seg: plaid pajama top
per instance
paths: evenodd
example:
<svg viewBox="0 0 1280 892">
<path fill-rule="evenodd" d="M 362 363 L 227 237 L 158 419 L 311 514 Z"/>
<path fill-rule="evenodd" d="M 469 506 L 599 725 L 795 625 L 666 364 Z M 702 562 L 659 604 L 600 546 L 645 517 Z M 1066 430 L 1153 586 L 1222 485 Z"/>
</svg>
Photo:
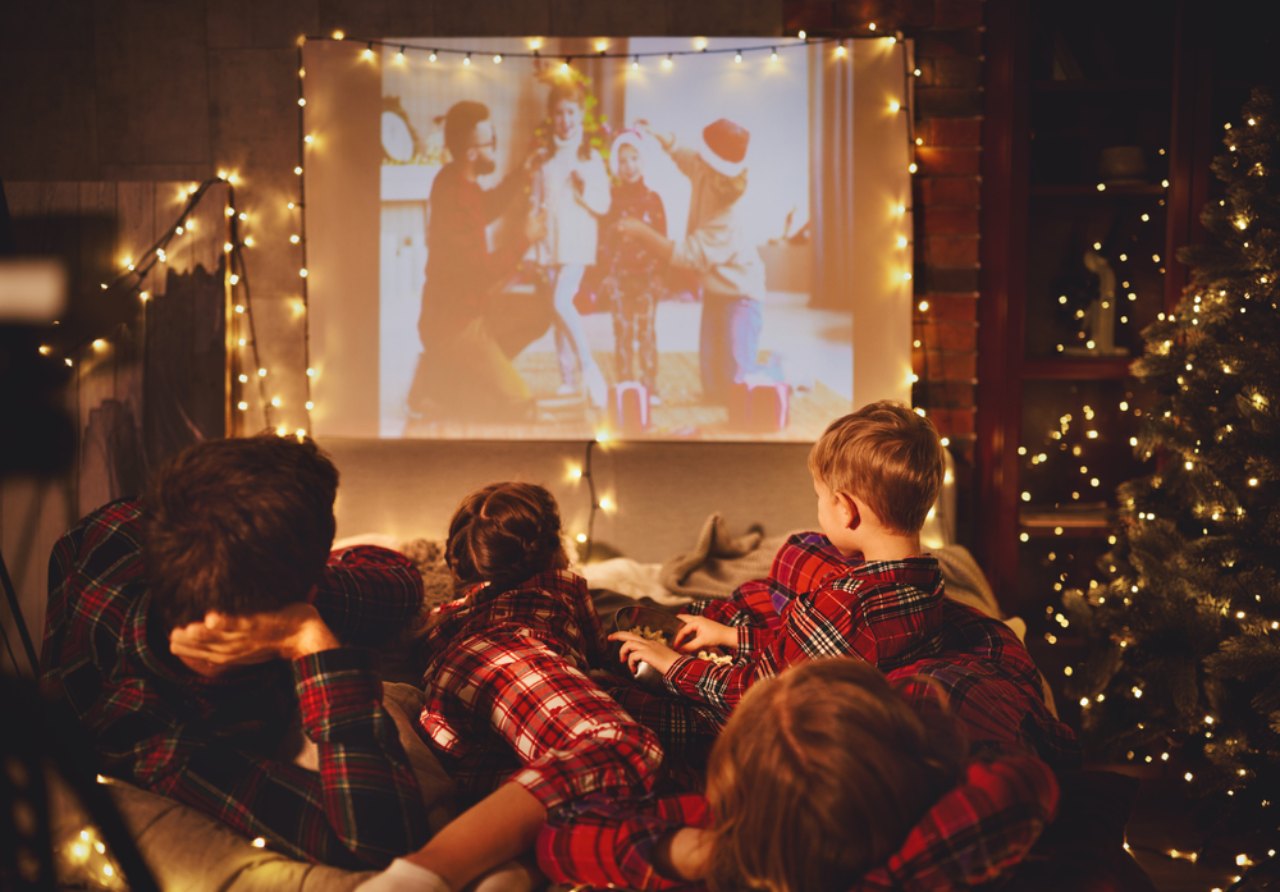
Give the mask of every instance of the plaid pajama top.
<svg viewBox="0 0 1280 892">
<path fill-rule="evenodd" d="M 1059 788 L 1050 768 L 1030 754 L 990 751 L 970 761 L 956 786 L 941 797 L 905 836 L 897 851 L 853 886 L 851 892 L 942 892 L 965 889 L 997 878 L 1024 857 L 1056 812 Z M 620 888 L 643 890 L 704 889 L 702 883 L 681 883 L 658 873 L 653 864 L 653 847 L 680 827 L 709 827 L 712 819 L 706 800 L 701 795 L 650 796 L 624 803 L 596 795 L 555 810 L 535 843 L 538 865 L 551 882 L 577 884 L 577 888 Z"/>
<path fill-rule="evenodd" d="M 381 688 L 367 652 L 344 646 L 288 662 L 275 660 L 212 680 L 189 671 L 168 652 L 167 632 L 152 621 L 142 550 L 143 508 L 135 499 L 111 503 L 86 517 L 56 544 L 50 561 L 48 613 L 42 658 L 42 684 L 60 695 L 89 731 L 103 771 L 198 808 L 248 836 L 260 836 L 290 856 L 351 868 L 378 866 L 422 844 L 428 835 L 425 811 L 392 719 L 381 706 Z M 383 549 L 362 547 L 335 553 L 314 593 L 314 604 L 342 640 L 373 639 L 403 625 L 422 608 L 422 579 L 405 557 Z M 319 772 L 308 771 L 288 760 L 293 719 L 318 747 Z"/>
<path fill-rule="evenodd" d="M 548 572 L 508 588 L 487 584 L 472 587 L 461 599 L 440 606 L 424 646 L 430 658 L 424 677 L 426 701 L 419 722 L 451 775 L 467 795 L 477 800 L 506 782 L 519 783 L 549 809 L 594 792 L 626 797 L 649 791 L 663 754 L 654 733 L 636 722 L 586 674 L 592 666 L 602 666 L 603 638 L 600 623 L 583 579 L 569 572 Z"/>
<path fill-rule="evenodd" d="M 936 691 L 918 678 L 929 677 L 946 693 L 949 708 L 963 718 L 971 741 L 1028 749 L 1058 768 L 1076 767 L 1080 752 L 1073 732 L 1050 713 L 1044 703 L 1039 672 L 1023 644 L 1006 624 L 944 596 L 941 575 L 933 558 L 867 563 L 842 556 L 821 533 L 793 534 L 777 552 L 768 578 L 745 583 L 728 599 L 699 602 L 694 611 L 739 630 L 738 661 L 728 667 L 683 657 L 666 675 L 666 684 L 678 693 L 705 700 L 726 714 L 753 680 L 775 674 L 791 662 L 818 656 L 854 655 L 872 663 L 892 679 L 903 682 L 903 693 L 911 700 L 934 700 Z"/>
<path fill-rule="evenodd" d="M 733 664 L 725 665 L 683 655 L 668 669 L 663 681 L 672 692 L 709 704 L 726 716 L 756 680 L 774 676 L 793 663 L 818 657 L 856 655 L 885 671 L 908 663 L 927 652 L 928 640 L 940 630 L 943 587 L 938 562 L 930 557 L 915 557 L 897 561 L 853 562 L 833 560 L 823 537 L 793 536 L 780 550 L 769 579 L 744 585 L 747 594 L 734 597 L 740 603 L 705 613 L 718 621 L 738 619 L 738 648 Z M 758 626 L 751 621 L 767 615 L 770 603 L 777 611 L 777 621 Z"/>
</svg>

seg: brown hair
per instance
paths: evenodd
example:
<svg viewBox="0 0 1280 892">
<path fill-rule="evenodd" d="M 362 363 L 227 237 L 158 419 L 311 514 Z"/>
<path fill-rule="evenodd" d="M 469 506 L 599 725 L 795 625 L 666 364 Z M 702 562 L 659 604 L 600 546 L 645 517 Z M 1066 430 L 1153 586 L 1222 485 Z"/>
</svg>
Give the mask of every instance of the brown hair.
<svg viewBox="0 0 1280 892">
<path fill-rule="evenodd" d="M 891 855 L 929 807 L 957 782 L 967 747 L 955 721 L 940 709 L 915 710 L 876 668 L 852 658 L 833 658 L 800 663 L 776 678 L 756 683 L 738 706 L 714 746 L 708 767 L 707 794 L 713 817 L 708 886 L 713 892 L 748 889 L 776 892 L 842 892 Z"/>
<path fill-rule="evenodd" d="M 490 112 L 487 106 L 480 102 L 464 100 L 456 103 L 450 107 L 443 117 L 445 145 L 453 159 L 460 161 L 471 144 L 474 132 L 479 123 L 489 120 Z"/>
<path fill-rule="evenodd" d="M 461 586 L 478 582 L 515 583 L 547 570 L 563 569 L 568 564 L 560 538 L 561 522 L 555 498 L 543 486 L 513 481 L 489 484 L 465 497 L 451 520 L 446 551 L 446 561 Z"/>
<path fill-rule="evenodd" d="M 584 84 L 575 77 L 571 76 L 567 79 L 558 79 L 552 82 L 547 97 L 547 114 L 553 117 L 557 103 L 564 101 L 568 101 L 578 105 L 583 111 L 583 137 L 577 151 L 578 160 L 587 161 L 591 159 L 591 147 L 585 119 L 587 100 L 587 90 Z M 548 143 L 552 142 L 548 136 Z"/>
<path fill-rule="evenodd" d="M 312 441 L 261 435 L 247 438 L 215 440 L 194 444 L 175 457 L 158 474 L 150 491 L 144 550 L 155 610 L 167 628 L 201 620 L 209 610 L 239 615 L 273 610 L 305 599 L 322 574 L 335 531 L 333 507 L 338 481 L 337 469 Z"/>
<path fill-rule="evenodd" d="M 896 402 L 879 400 L 831 423 L 809 452 L 808 465 L 811 474 L 834 492 L 855 495 L 867 503 L 886 527 L 900 534 L 911 534 L 919 531 L 938 496 L 944 476 L 944 451 L 936 430 L 929 419 Z"/>
</svg>

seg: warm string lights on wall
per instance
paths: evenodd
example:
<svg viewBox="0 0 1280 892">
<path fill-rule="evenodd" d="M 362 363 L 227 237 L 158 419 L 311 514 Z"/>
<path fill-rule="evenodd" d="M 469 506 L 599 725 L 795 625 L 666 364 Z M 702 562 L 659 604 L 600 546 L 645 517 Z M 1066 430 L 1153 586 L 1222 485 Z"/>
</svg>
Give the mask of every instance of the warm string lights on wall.
<svg viewBox="0 0 1280 892">
<path fill-rule="evenodd" d="M 100 283 L 99 288 L 103 294 L 137 296 L 145 322 L 148 304 L 156 298 L 154 285 L 148 288 L 148 280 L 154 270 L 168 265 L 170 252 L 175 240 L 191 237 L 199 226 L 194 213 L 213 187 L 225 184 L 226 203 L 224 211 L 227 229 L 221 252 L 225 255 L 224 286 L 230 311 L 226 329 L 228 362 L 233 382 L 229 398 L 240 413 L 248 410 L 248 384 L 255 379 L 266 425 L 272 426 L 272 409 L 278 405 L 278 398 L 267 398 L 268 369 L 260 364 L 248 277 L 243 248 L 252 244 L 252 237 L 241 235 L 241 226 L 249 217 L 236 206 L 235 189 L 238 178 L 234 173 L 220 171 L 215 178 L 185 187 L 179 196 L 183 204 L 177 217 L 153 243 L 136 256 L 130 252 L 122 259 L 113 278 Z M 78 357 L 86 351 L 92 356 L 101 355 L 110 350 L 119 327 L 128 325 L 122 320 L 111 333 L 96 333 L 61 353 L 50 344 L 41 344 L 38 349 L 41 355 L 75 368 Z M 244 370 L 253 369 L 252 376 Z"/>
</svg>

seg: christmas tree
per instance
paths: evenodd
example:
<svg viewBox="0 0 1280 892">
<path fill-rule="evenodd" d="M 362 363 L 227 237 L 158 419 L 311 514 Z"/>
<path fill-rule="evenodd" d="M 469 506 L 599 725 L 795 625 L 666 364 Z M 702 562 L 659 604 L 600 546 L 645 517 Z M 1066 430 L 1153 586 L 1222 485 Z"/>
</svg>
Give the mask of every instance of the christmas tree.
<svg viewBox="0 0 1280 892">
<path fill-rule="evenodd" d="M 1073 677 L 1073 694 L 1080 698 L 1086 739 L 1095 756 L 1162 765 L 1201 795 L 1210 839 L 1229 840 L 1241 866 L 1267 859 L 1280 829 L 1280 606 L 1280 292 L 1280 128 L 1270 93 L 1254 90 L 1238 123 L 1226 125 L 1225 151 L 1212 166 L 1224 189 L 1201 214 L 1207 239 L 1180 254 L 1192 277 L 1177 307 L 1144 330 L 1145 350 L 1133 370 L 1151 403 L 1139 419 L 1133 445 L 1140 458 L 1156 456 L 1156 471 L 1120 486 L 1117 542 L 1100 563 L 1100 579 L 1066 595 L 1067 614 L 1086 631 L 1092 651 Z"/>
</svg>

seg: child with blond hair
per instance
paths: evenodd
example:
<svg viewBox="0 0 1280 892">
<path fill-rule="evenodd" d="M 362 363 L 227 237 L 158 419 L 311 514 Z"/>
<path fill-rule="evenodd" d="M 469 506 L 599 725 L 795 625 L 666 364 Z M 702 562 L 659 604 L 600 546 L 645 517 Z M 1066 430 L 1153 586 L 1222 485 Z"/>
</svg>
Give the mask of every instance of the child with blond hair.
<svg viewBox="0 0 1280 892">
<path fill-rule="evenodd" d="M 889 674 L 908 670 L 925 658 L 939 658 L 968 672 L 978 667 L 1004 681 L 1000 696 L 990 698 L 988 738 L 1029 747 L 1055 761 L 1074 758 L 1074 736 L 1044 706 L 1039 673 L 1021 642 L 1005 624 L 946 598 L 938 560 L 923 550 L 919 533 L 941 487 L 944 470 L 943 446 L 930 420 L 901 404 L 880 400 L 832 422 L 808 454 L 821 532 L 793 535 L 777 553 L 769 579 L 745 584 L 727 601 L 697 604 L 670 646 L 623 631 L 610 636 L 622 642 L 620 656 L 634 670 L 641 660 L 663 675 L 666 698 L 633 687 L 612 691 L 630 713 L 658 731 L 666 749 L 696 759 L 751 686 L 799 662 L 826 656 L 854 656 Z M 717 646 L 734 652 L 730 665 L 688 654 Z"/>
<path fill-rule="evenodd" d="M 984 883 L 1002 875 L 1026 854 L 1056 810 L 1058 790 L 1052 770 L 1032 754 L 998 749 L 969 753 L 966 735 L 970 710 L 951 715 L 935 695 L 907 697 L 872 667 L 847 657 L 805 662 L 753 687 L 730 719 L 711 754 L 705 796 L 690 794 L 621 802 L 594 796 L 555 812 L 538 838 L 538 866 L 552 881 L 636 889 L 767 889 L 773 892 L 848 892 L 852 890 L 949 890 Z"/>
</svg>

